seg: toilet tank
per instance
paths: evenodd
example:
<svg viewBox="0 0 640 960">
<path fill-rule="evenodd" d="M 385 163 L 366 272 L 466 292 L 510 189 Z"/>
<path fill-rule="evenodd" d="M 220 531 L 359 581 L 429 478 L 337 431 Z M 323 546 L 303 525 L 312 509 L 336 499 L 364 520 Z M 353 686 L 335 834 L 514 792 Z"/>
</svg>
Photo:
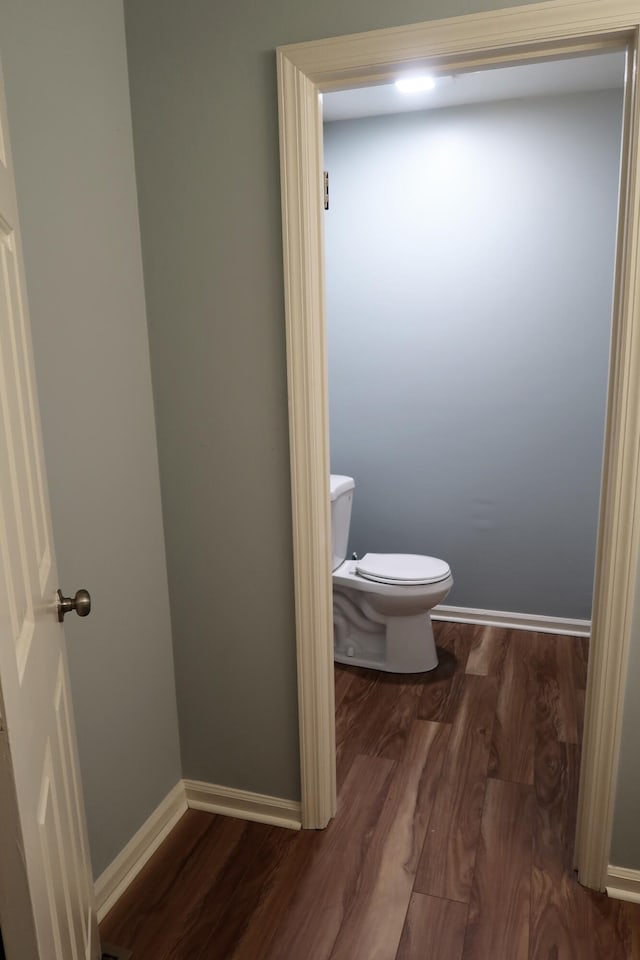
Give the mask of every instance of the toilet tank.
<svg viewBox="0 0 640 960">
<path fill-rule="evenodd" d="M 330 484 L 332 553 L 332 571 L 336 570 L 345 560 L 347 551 L 353 494 L 355 484 L 353 478 L 339 475 L 330 475 Z"/>
</svg>

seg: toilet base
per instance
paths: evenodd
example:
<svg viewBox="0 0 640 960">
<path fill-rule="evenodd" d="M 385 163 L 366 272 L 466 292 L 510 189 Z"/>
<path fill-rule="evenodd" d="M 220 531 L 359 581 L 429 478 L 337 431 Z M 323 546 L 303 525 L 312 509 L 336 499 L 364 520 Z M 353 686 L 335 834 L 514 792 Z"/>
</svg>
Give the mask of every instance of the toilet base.
<svg viewBox="0 0 640 960">
<path fill-rule="evenodd" d="M 351 624 L 347 635 L 334 625 L 334 658 L 335 662 L 396 673 L 420 673 L 436 669 L 438 662 L 431 620 L 428 612 L 413 616 L 387 617 L 384 624 L 372 624 L 367 631 Z"/>
</svg>

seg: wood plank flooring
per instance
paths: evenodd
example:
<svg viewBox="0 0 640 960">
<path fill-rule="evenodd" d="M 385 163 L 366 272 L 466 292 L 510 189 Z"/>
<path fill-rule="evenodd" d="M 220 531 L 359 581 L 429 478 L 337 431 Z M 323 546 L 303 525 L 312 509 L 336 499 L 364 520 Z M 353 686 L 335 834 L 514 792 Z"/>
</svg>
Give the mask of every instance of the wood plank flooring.
<svg viewBox="0 0 640 960">
<path fill-rule="evenodd" d="M 336 665 L 336 715 L 339 809 L 327 830 L 295 832 L 189 810 L 101 925 L 102 938 L 133 950 L 133 960 L 587 960 L 640 960 L 640 906 L 613 900 L 582 888 L 574 879 L 572 863 L 587 657 L 587 643 L 577 638 L 435 622 L 440 667 L 426 675 L 401 676 Z"/>
</svg>

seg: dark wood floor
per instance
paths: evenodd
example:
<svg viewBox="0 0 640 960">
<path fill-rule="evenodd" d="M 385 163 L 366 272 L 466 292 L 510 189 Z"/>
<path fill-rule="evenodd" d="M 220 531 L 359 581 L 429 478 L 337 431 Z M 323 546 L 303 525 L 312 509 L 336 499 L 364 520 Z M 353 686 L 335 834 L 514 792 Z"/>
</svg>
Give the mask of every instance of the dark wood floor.
<svg viewBox="0 0 640 960">
<path fill-rule="evenodd" d="M 136 960 L 442 960 L 640 960 L 640 908 L 584 889 L 573 878 L 572 859 L 587 653 L 586 642 L 571 637 L 435 623 L 441 665 L 433 672 L 412 678 L 336 666 L 338 815 L 326 830 L 296 832 L 190 810 L 101 925 L 103 939 L 131 948 Z"/>
</svg>

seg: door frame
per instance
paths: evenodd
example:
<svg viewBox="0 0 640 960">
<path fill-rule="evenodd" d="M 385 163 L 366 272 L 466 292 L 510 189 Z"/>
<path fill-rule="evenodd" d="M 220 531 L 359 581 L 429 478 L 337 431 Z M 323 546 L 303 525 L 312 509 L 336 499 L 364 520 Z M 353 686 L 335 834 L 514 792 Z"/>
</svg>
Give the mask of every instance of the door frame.
<svg viewBox="0 0 640 960">
<path fill-rule="evenodd" d="M 277 50 L 288 387 L 302 806 L 303 827 L 324 828 L 336 810 L 335 739 L 330 544 L 327 359 L 325 330 L 322 177 L 322 113 L 319 93 L 392 80 L 399 68 L 427 66 L 438 72 L 556 58 L 615 48 L 628 50 L 622 145 L 621 178 L 610 367 L 588 677 L 575 856 L 580 882 L 599 890 L 605 886 L 612 827 L 627 664 L 630 643 L 640 527 L 639 467 L 640 429 L 640 277 L 640 162 L 638 151 L 640 120 L 637 61 L 640 26 L 639 0 L 552 0 L 541 3 L 281 47 Z"/>
</svg>

